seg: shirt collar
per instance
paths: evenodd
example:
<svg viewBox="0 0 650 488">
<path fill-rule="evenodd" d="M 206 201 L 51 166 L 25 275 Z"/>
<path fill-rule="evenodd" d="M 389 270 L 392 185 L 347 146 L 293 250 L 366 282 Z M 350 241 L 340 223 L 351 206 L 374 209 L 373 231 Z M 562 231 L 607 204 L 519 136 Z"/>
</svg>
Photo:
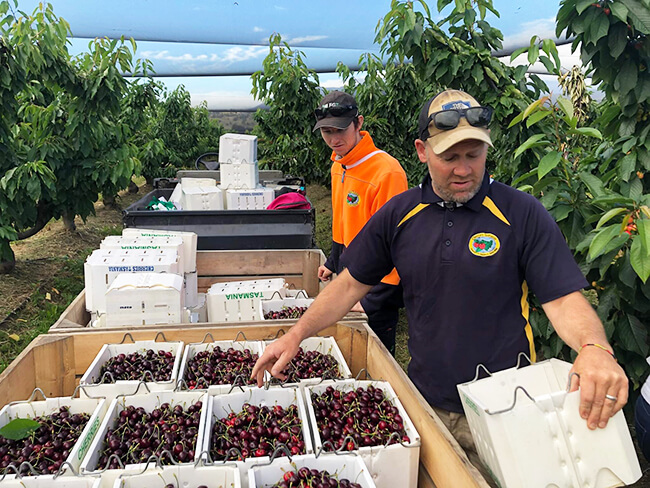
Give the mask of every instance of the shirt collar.
<svg viewBox="0 0 650 488">
<path fill-rule="evenodd" d="M 481 208 L 485 197 L 489 191 L 491 180 L 486 171 L 481 186 L 477 194 L 470 200 L 464 204 L 457 204 L 457 206 L 467 207 L 474 211 L 479 211 Z M 431 176 L 427 172 L 421 184 L 421 203 L 436 203 L 440 205 L 444 205 L 444 200 L 433 191 Z"/>
</svg>

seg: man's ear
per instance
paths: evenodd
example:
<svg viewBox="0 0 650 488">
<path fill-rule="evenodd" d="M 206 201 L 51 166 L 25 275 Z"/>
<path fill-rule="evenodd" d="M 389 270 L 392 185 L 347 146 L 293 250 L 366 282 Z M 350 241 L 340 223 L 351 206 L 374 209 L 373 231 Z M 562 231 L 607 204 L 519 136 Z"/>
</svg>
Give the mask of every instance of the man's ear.
<svg viewBox="0 0 650 488">
<path fill-rule="evenodd" d="M 420 139 L 416 139 L 415 141 L 415 145 L 417 153 L 419 158 L 422 163 L 427 163 L 426 147 L 426 143 Z"/>
<path fill-rule="evenodd" d="M 358 130 L 360 131 L 362 127 L 364 119 L 363 115 L 359 115 L 357 119 L 358 119 Z"/>
</svg>

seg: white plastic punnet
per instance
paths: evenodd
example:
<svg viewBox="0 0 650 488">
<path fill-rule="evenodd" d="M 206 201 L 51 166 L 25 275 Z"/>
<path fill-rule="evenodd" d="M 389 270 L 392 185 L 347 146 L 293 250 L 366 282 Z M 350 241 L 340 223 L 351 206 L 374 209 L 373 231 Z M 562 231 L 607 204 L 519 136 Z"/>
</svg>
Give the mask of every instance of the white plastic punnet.
<svg viewBox="0 0 650 488">
<path fill-rule="evenodd" d="M 219 149 L 219 163 L 257 163 L 257 136 L 242 134 L 228 133 L 220 136 Z M 223 166 L 220 164 L 220 171 L 223 171 Z M 222 182 L 223 184 L 223 173 L 221 173 Z"/>
<path fill-rule="evenodd" d="M 164 324 L 181 323 L 183 319 L 185 293 L 183 276 L 170 273 L 121 273 L 113 280 L 106 293 L 106 326 Z"/>
<path fill-rule="evenodd" d="M 226 351 L 231 348 L 237 351 L 243 351 L 247 349 L 253 354 L 262 355 L 265 344 L 261 341 L 228 341 L 217 341 L 206 343 L 189 343 L 184 349 L 180 370 L 178 377 L 179 381 L 184 381 L 179 385 L 184 388 L 189 388 L 193 386 L 190 385 L 189 368 L 189 361 L 195 357 L 197 353 L 207 351 L 211 352 L 218 347 L 222 350 Z M 213 394 L 230 391 L 232 384 L 218 385 L 220 387 L 216 390 L 209 390 Z M 206 390 L 206 387 L 196 387 L 192 389 L 202 390 Z M 248 378 L 243 378 L 246 385 Z"/>
<path fill-rule="evenodd" d="M 114 427 L 121 412 L 129 406 L 141 407 L 150 412 L 167 402 L 173 407 L 180 404 L 185 409 L 199 401 L 202 401 L 201 415 L 195 450 L 195 458 L 190 462 L 195 463 L 200 458 L 200 451 L 199 447 L 203 437 L 208 409 L 207 405 L 208 395 L 203 393 L 193 392 L 160 391 L 126 396 L 118 396 L 111 401 L 106 414 L 92 443 L 88 452 L 82 461 L 80 469 L 81 474 L 96 474 L 105 467 L 98 465 L 102 448 L 109 428 Z M 147 463 L 134 463 L 123 466 L 128 470 L 143 469 Z"/>
<path fill-rule="evenodd" d="M 318 430 L 314 408 L 311 398 L 312 393 L 321 394 L 330 386 L 343 392 L 351 391 L 359 387 L 366 388 L 370 385 L 383 389 L 385 396 L 398 410 L 403 420 L 403 425 L 410 442 L 394 444 L 387 446 L 362 446 L 353 452 L 358 453 L 363 459 L 377 488 L 411 487 L 417 486 L 420 443 L 420 437 L 413 424 L 390 384 L 384 381 L 336 380 L 338 381 L 325 381 L 319 384 L 304 387 L 307 407 L 314 438 L 314 449 L 317 454 L 323 449 L 323 444 Z M 322 451 L 322 456 L 339 456 L 334 453 Z"/>
<path fill-rule="evenodd" d="M 261 320 L 276 320 L 272 318 L 265 318 L 266 313 L 279 312 L 285 308 L 302 307 L 308 307 L 313 303 L 314 299 L 308 298 L 298 298 L 286 297 L 282 299 L 278 299 L 262 300 L 261 305 Z"/>
<path fill-rule="evenodd" d="M 589 430 L 586 421 L 579 416 L 580 391 L 566 393 L 571 364 L 557 359 L 551 359 L 521 368 L 512 368 L 494 373 L 489 377 L 458 385 L 461 401 L 480 457 L 503 488 L 510 487 L 524 488 L 533 487 L 579 487 L 602 488 L 632 484 L 642 476 L 629 431 L 622 410 L 613 416 L 604 429 Z"/>
<path fill-rule="evenodd" d="M 264 210 L 269 206 L 275 197 L 275 193 L 272 189 L 259 187 L 252 189 L 230 189 L 226 190 L 226 205 L 228 210 Z"/>
<path fill-rule="evenodd" d="M 15 402 L 4 406 L 0 411 L 0 427 L 3 427 L 15 418 L 33 418 L 58 412 L 61 407 L 67 406 L 71 414 L 85 413 L 90 414 L 89 420 L 72 448 L 66 461 L 70 464 L 75 471 L 79 470 L 82 459 L 87 453 L 94 438 L 98 431 L 100 424 L 108 409 L 108 402 L 103 398 L 95 398 L 91 399 L 85 398 L 58 397 L 35 401 Z M 4 487 L 7 480 L 16 478 L 15 474 L 8 473 L 0 484 Z M 23 477 L 23 481 L 32 478 L 36 479 L 47 478 L 47 476 L 41 475 L 35 478 L 27 476 Z M 67 468 L 63 469 L 67 472 Z"/>
<path fill-rule="evenodd" d="M 95 358 L 80 380 L 81 394 L 90 397 L 106 397 L 111 399 L 118 395 L 125 395 L 146 392 L 147 387 L 151 392 L 173 390 L 176 386 L 184 345 L 183 341 L 167 342 L 159 342 L 148 340 L 121 344 L 105 344 Z M 143 377 L 146 387 L 140 385 L 140 380 L 118 380 L 113 383 L 98 383 L 102 380 L 101 368 L 106 361 L 120 354 L 130 354 L 134 352 L 143 352 L 151 348 L 157 353 L 161 350 L 172 353 L 175 359 L 170 380 L 161 382 L 153 381 L 151 376 L 143 372 Z M 106 377 L 107 382 L 111 379 Z"/>
<path fill-rule="evenodd" d="M 112 488 L 162 488 L 169 484 L 179 487 L 195 488 L 202 485 L 227 488 L 241 488 L 240 472 L 236 466 L 219 466 L 198 467 L 192 466 L 167 466 L 163 468 L 150 468 L 141 473 L 133 475 L 121 475 L 115 482 Z"/>
<path fill-rule="evenodd" d="M 208 461 L 207 451 L 209 453 L 212 443 L 212 429 L 216 419 L 225 418 L 229 413 L 241 411 L 245 403 L 258 406 L 266 406 L 270 408 L 277 405 L 285 409 L 293 404 L 297 405 L 298 413 L 302 426 L 302 434 L 305 446 L 305 451 L 308 455 L 314 452 L 306 409 L 302 396 L 297 388 L 264 389 L 256 387 L 249 387 L 241 388 L 228 394 L 216 395 L 208 395 L 209 401 L 209 407 L 202 445 L 203 457 L 204 461 Z M 270 462 L 270 456 L 263 456 L 259 457 L 249 457 L 242 461 L 235 461 L 235 464 L 239 467 L 243 486 L 247 486 L 248 480 L 247 476 L 249 468 L 256 465 Z M 221 462 L 212 460 L 216 466 Z M 278 456 L 284 456 L 279 451 Z"/>
<path fill-rule="evenodd" d="M 84 270 L 86 301 L 86 310 L 102 314 L 106 312 L 106 302 L 105 295 L 108 288 L 119 273 L 148 273 L 152 272 L 179 273 L 178 258 L 177 254 L 171 250 L 158 250 L 156 255 L 143 255 L 131 254 L 131 251 L 123 251 L 126 255 L 119 255 L 119 250 L 111 250 L 101 249 L 93 251 L 84 264 Z"/>
<path fill-rule="evenodd" d="M 282 278 L 273 278 L 275 279 L 256 280 L 216 283 L 209 288 L 206 298 L 209 322 L 223 322 L 258 321 L 260 316 L 261 300 L 276 297 L 284 298 L 286 291 L 286 281 Z"/>
<path fill-rule="evenodd" d="M 363 488 L 377 488 L 363 460 L 360 456 L 351 453 L 334 456 L 316 456 L 312 454 L 295 456 L 290 459 L 283 457 L 276 458 L 270 465 L 257 465 L 248 470 L 248 488 L 269 488 L 275 485 L 283 479 L 284 474 L 292 471 L 296 472 L 303 467 L 320 471 L 326 471 L 337 480 L 345 479 L 357 483 Z"/>
<path fill-rule="evenodd" d="M 183 254 L 184 272 L 187 273 L 196 271 L 197 234 L 193 232 L 174 231 L 154 229 L 126 228 L 122 232 L 122 236 L 131 237 L 141 236 L 144 237 L 158 237 L 177 236 L 182 238 L 183 242 Z"/>
<path fill-rule="evenodd" d="M 144 250 L 171 249 L 175 250 L 179 256 L 179 267 L 184 273 L 192 271 L 187 269 L 184 260 L 183 239 L 179 236 L 144 237 L 140 236 L 133 237 L 119 236 L 106 236 L 100 244 L 100 249 Z"/>
<path fill-rule="evenodd" d="M 214 185 L 210 187 L 191 187 L 182 189 L 181 206 L 184 211 L 222 210 L 223 210 L 223 201 L 222 190 Z"/>
<path fill-rule="evenodd" d="M 64 476 L 56 477 L 53 475 L 41 475 L 37 477 L 25 477 L 21 478 L 7 479 L 0 481 L 1 488 L 102 488 L 102 482 L 101 478 L 95 477 L 84 477 Z"/>
</svg>

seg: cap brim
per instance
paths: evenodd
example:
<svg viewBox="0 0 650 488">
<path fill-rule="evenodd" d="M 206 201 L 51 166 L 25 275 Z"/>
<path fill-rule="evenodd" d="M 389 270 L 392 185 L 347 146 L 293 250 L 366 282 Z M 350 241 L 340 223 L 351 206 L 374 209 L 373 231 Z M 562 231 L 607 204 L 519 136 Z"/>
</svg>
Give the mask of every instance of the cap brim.
<svg viewBox="0 0 650 488">
<path fill-rule="evenodd" d="M 435 154 L 440 154 L 450 148 L 454 145 L 465 140 L 479 140 L 493 146 L 488 130 L 470 126 L 465 127 L 459 127 L 453 130 L 442 132 L 428 138 L 431 142 L 431 146 Z"/>
<path fill-rule="evenodd" d="M 342 116 L 338 117 L 326 117 L 318 121 L 314 126 L 313 131 L 314 131 L 323 127 L 328 127 L 340 129 L 346 129 L 350 124 L 356 117 L 356 116 L 346 117 Z"/>
</svg>

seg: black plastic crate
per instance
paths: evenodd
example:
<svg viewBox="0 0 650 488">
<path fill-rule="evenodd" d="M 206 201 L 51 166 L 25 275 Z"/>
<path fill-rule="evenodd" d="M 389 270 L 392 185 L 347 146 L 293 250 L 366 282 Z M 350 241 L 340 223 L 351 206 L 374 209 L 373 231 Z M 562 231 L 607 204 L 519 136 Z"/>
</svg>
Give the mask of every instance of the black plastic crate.
<svg viewBox="0 0 650 488">
<path fill-rule="evenodd" d="M 177 231 L 187 231 L 196 233 L 198 237 L 197 244 L 199 250 L 267 249 L 308 249 L 315 248 L 315 209 L 265 210 L 168 211 L 146 210 L 146 206 L 155 198 L 163 197 L 168 200 L 174 189 L 158 189 L 149 193 L 139 200 L 123 210 L 123 221 L 124 227 Z"/>
</svg>

